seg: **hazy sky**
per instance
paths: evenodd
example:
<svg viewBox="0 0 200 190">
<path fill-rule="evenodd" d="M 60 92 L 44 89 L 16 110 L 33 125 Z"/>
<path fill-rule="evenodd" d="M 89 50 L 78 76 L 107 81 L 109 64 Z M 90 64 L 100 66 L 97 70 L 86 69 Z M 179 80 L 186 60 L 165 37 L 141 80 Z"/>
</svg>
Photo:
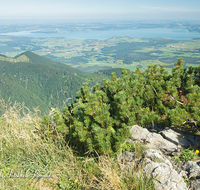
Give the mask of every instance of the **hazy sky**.
<svg viewBox="0 0 200 190">
<path fill-rule="evenodd" d="M 154 20 L 173 20 L 171 19 L 180 20 L 200 20 L 200 0 L 168 0 L 164 1 L 160 0 L 5 0 L 0 3 L 0 19 L 66 19 L 124 19 L 139 20 L 143 19 Z"/>
</svg>

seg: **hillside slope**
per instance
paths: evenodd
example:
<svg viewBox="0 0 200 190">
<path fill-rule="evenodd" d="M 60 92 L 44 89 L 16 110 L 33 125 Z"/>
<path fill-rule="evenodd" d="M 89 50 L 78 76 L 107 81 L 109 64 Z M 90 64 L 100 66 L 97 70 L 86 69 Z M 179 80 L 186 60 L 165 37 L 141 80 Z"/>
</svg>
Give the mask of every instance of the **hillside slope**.
<svg viewBox="0 0 200 190">
<path fill-rule="evenodd" d="M 53 61 L 49 59 L 38 55 L 32 52 L 28 51 L 25 52 L 19 55 L 15 56 L 14 60 L 15 59 L 22 60 L 22 61 L 24 60 L 24 56 L 26 56 L 29 61 L 27 62 L 38 63 L 39 63 L 50 66 L 54 68 L 59 69 L 66 70 L 72 73 L 85 73 L 74 68 L 69 66 L 68 65 L 56 62 Z"/>
<path fill-rule="evenodd" d="M 27 89 L 26 89 L 17 83 L 17 82 L 10 80 L 6 77 L 1 74 L 0 75 L 0 97 L 1 101 L 3 99 L 8 106 L 8 104 L 12 106 L 13 106 L 15 102 L 19 102 L 24 103 L 27 107 L 27 104 L 31 112 L 32 110 L 33 112 L 33 108 L 36 108 L 41 111 L 41 114 L 47 114 L 48 108 L 48 106 L 37 96 Z M 0 109 L 0 114 L 2 114 L 1 111 Z"/>
<path fill-rule="evenodd" d="M 0 74 L 3 81 L 12 81 L 13 84 L 6 87 L 2 84 L 0 87 L 2 94 L 2 98 L 8 99 L 8 97 L 12 97 L 12 101 L 27 102 L 27 107 L 38 106 L 38 103 L 34 105 L 34 101 L 38 98 L 41 100 L 40 105 L 45 109 L 53 107 L 57 107 L 61 108 L 74 100 L 76 96 L 76 92 L 79 91 L 83 83 L 87 82 L 89 86 L 94 86 L 97 82 L 102 83 L 104 78 L 109 78 L 107 75 L 94 73 L 86 74 L 79 71 L 71 67 L 64 64 L 54 62 L 46 58 L 37 55 L 31 52 L 26 52 L 14 58 L 13 61 L 7 59 L 7 61 L 0 59 Z M 18 96 L 20 88 L 23 93 Z M 29 94 L 35 95 L 35 98 Z M 28 99 L 32 98 L 32 102 Z M 6 88 L 10 90 L 5 91 Z"/>
</svg>

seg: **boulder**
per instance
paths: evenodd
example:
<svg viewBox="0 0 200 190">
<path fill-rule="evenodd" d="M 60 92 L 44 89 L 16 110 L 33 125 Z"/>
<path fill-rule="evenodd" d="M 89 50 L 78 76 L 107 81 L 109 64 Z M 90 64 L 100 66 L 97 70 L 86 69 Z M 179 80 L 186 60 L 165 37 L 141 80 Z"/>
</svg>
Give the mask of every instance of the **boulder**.
<svg viewBox="0 0 200 190">
<path fill-rule="evenodd" d="M 188 190 L 185 183 L 183 179 L 177 172 L 173 167 L 171 163 L 167 158 L 167 156 L 164 156 L 160 150 L 150 149 L 143 151 L 142 158 L 140 159 L 135 159 L 135 154 L 130 152 L 125 152 L 121 154 L 118 158 L 119 161 L 124 163 L 120 165 L 123 171 L 125 168 L 126 170 L 131 171 L 139 177 L 142 171 L 147 178 L 147 179 L 151 179 L 153 176 L 153 181 L 155 188 L 155 190 Z M 126 163 L 123 161 L 127 161 Z"/>
<path fill-rule="evenodd" d="M 187 175 L 189 179 L 200 179 L 200 161 L 189 161 L 185 162 L 182 162 L 181 167 L 181 169 L 188 172 L 188 175 Z"/>
<path fill-rule="evenodd" d="M 155 126 L 150 125 L 144 126 L 151 132 L 155 132 L 161 134 L 163 137 L 164 138 L 177 145 L 182 147 L 183 148 L 187 148 L 191 146 L 197 146 L 195 147 L 200 148 L 200 136 L 192 134 L 191 132 L 187 132 L 180 129 L 175 128 L 177 127 L 172 126 L 168 128 L 164 128 L 158 124 L 154 125 Z"/>
<path fill-rule="evenodd" d="M 131 138 L 127 141 L 130 143 L 137 143 L 137 142 L 145 144 L 148 150 L 144 151 L 142 158 L 136 160 L 134 153 L 126 152 L 121 155 L 120 159 L 124 161 L 123 166 L 124 169 L 128 167 L 129 170 L 139 169 L 143 168 L 144 174 L 150 179 L 152 176 L 155 186 L 155 190 L 166 189 L 174 190 L 177 189 L 187 189 L 186 184 L 183 179 L 184 178 L 188 183 L 189 188 L 193 190 L 200 190 L 200 161 L 189 161 L 185 162 L 181 161 L 180 165 L 176 165 L 176 161 L 175 161 L 169 156 L 181 155 L 180 148 L 187 148 L 193 146 L 200 147 L 200 137 L 174 128 L 173 127 L 164 129 L 160 127 L 155 128 L 149 127 L 148 130 L 137 125 L 130 126 Z"/>
<path fill-rule="evenodd" d="M 167 164 L 170 168 L 174 168 L 173 167 L 171 163 L 165 155 L 163 155 L 161 151 L 153 149 L 150 149 L 143 151 L 142 157 L 145 158 L 147 158 L 154 162 L 155 162 L 162 163 L 160 162 Z"/>
<path fill-rule="evenodd" d="M 166 129 L 162 131 L 159 133 L 163 136 L 162 137 L 178 146 L 179 145 L 184 148 L 187 148 L 191 146 L 192 144 L 189 140 L 179 133 L 171 129 Z"/>
<path fill-rule="evenodd" d="M 164 189 L 169 190 L 167 189 L 174 190 L 186 190 L 188 189 L 182 177 L 174 170 L 172 165 L 170 162 L 159 150 L 149 149 L 150 150 L 143 151 L 143 155 L 144 161 L 143 159 L 144 169 L 144 174 L 150 179 L 151 175 L 153 177 L 154 181 L 155 189 L 158 190 Z"/>
<path fill-rule="evenodd" d="M 147 147 L 151 149 L 152 148 L 160 150 L 166 154 L 172 155 L 177 152 L 178 152 L 178 146 L 173 143 L 165 139 L 159 134 L 153 132 L 149 132 L 146 128 L 143 128 L 137 125 L 134 125 L 130 127 L 131 137 L 131 139 L 133 143 L 138 142 L 145 144 L 146 144 Z"/>
</svg>

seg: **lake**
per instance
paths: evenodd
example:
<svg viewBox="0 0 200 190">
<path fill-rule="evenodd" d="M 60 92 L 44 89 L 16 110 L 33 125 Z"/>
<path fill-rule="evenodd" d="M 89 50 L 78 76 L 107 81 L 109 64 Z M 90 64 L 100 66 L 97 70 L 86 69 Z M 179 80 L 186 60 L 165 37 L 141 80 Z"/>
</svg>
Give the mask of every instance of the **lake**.
<svg viewBox="0 0 200 190">
<path fill-rule="evenodd" d="M 19 36 L 38 38 L 57 37 L 63 37 L 69 39 L 75 39 L 82 40 L 91 39 L 104 40 L 115 37 L 123 37 L 140 38 L 144 38 L 148 37 L 153 38 L 167 38 L 181 40 L 189 40 L 193 38 L 200 38 L 200 33 L 191 33 L 184 29 L 178 29 L 153 28 L 149 29 L 133 29 L 113 30 L 109 30 L 89 31 L 74 31 L 74 32 L 63 30 L 56 29 L 55 31 L 34 30 L 30 31 L 11 32 L 9 33 L 0 33 L 0 35 Z"/>
</svg>

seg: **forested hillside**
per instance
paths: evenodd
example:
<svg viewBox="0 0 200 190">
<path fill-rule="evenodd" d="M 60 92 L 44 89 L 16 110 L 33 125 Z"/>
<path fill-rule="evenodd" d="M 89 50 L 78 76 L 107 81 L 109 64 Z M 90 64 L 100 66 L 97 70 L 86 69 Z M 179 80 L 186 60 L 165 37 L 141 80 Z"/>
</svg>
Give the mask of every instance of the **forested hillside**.
<svg viewBox="0 0 200 190">
<path fill-rule="evenodd" d="M 116 77 L 121 78 L 122 78 L 122 70 L 124 69 L 120 68 L 110 68 L 112 69 L 100 70 L 98 72 L 94 72 L 100 74 L 101 73 L 106 75 L 111 76 L 112 73 L 114 72 L 116 75 Z"/>
<path fill-rule="evenodd" d="M 28 61 L 26 62 L 39 63 L 43 64 L 49 66 L 50 66 L 54 68 L 59 69 L 66 70 L 72 73 L 84 73 L 65 64 L 59 63 L 60 62 L 55 62 L 49 59 L 38 55 L 32 52 L 28 51 L 25 52 L 19 55 L 15 56 L 14 60 L 15 59 L 21 60 L 20 58 L 24 59 L 23 58 L 24 56 L 27 57 Z"/>
<path fill-rule="evenodd" d="M 27 107 L 31 109 L 38 106 L 42 113 L 48 113 L 50 107 L 57 107 L 61 108 L 66 105 L 70 102 L 76 97 L 76 93 L 81 87 L 83 82 L 87 82 L 89 86 L 93 86 L 98 82 L 102 82 L 104 78 L 109 78 L 109 76 L 103 74 L 97 73 L 86 74 L 82 72 L 64 64 L 54 62 L 46 58 L 37 55 L 31 52 L 26 52 L 12 59 L 5 57 L 5 56 L 0 59 L 0 76 L 1 80 L 0 91 L 0 98 L 6 101 L 10 100 L 13 104 L 15 101 L 20 102 L 25 102 Z"/>
<path fill-rule="evenodd" d="M 11 103 L 12 101 L 12 105 L 16 102 L 20 103 L 18 102 L 24 103 L 24 105 L 28 105 L 29 108 L 37 108 L 38 106 L 38 110 L 42 112 L 40 113 L 43 113 L 48 110 L 48 106 L 36 95 L 31 92 L 30 90 L 26 89 L 15 81 L 11 80 L 3 75 L 1 73 L 0 76 L 0 98 L 7 102 L 7 104 L 9 99 Z M 0 115 L 1 113 L 1 111 L 4 112 L 4 110 L 0 110 Z"/>
</svg>

